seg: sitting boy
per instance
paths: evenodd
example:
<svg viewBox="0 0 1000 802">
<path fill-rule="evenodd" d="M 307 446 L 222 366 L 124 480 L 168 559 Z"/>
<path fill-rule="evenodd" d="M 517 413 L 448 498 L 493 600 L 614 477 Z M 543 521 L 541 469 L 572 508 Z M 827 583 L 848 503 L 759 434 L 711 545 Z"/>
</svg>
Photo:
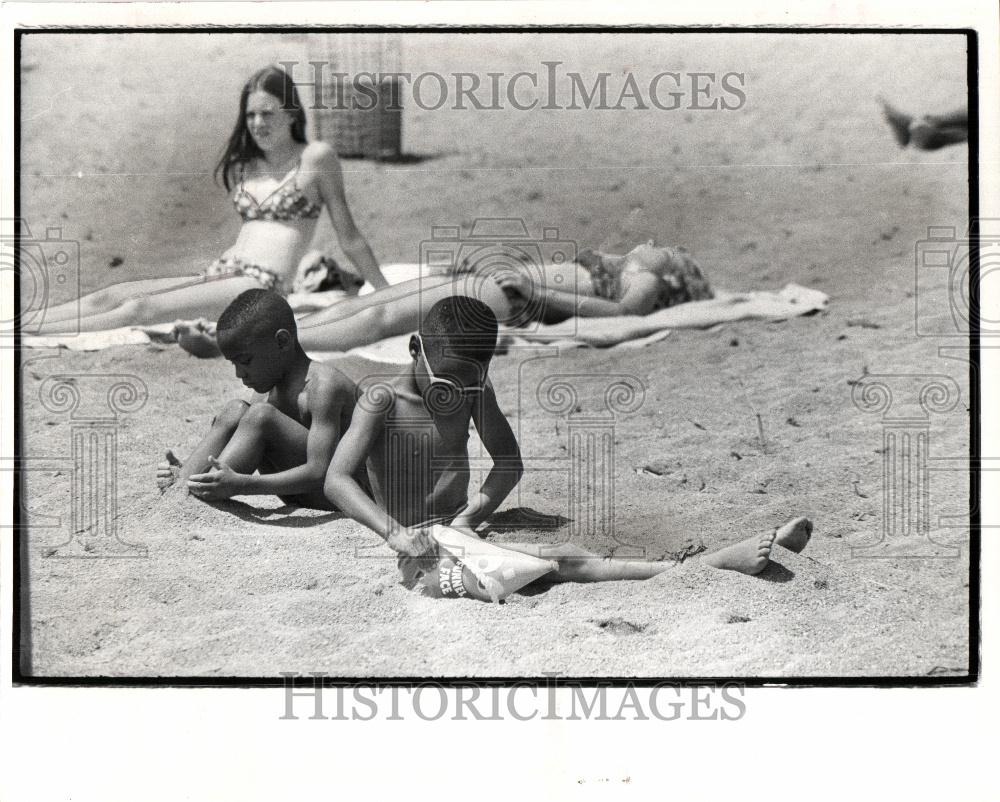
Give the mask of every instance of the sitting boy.
<svg viewBox="0 0 1000 802">
<path fill-rule="evenodd" d="M 391 382 L 365 386 L 350 424 L 330 464 L 325 485 L 326 496 L 337 507 L 380 535 L 399 556 L 405 584 L 411 585 L 424 577 L 433 585 L 439 556 L 429 530 L 430 523 L 450 521 L 451 527 L 468 530 L 483 522 L 515 487 L 524 471 L 518 445 L 509 423 L 500 409 L 487 373 L 497 339 L 497 320 L 488 306 L 470 297 L 454 296 L 439 301 L 429 310 L 409 345 L 412 364 Z M 670 563 L 604 558 L 568 543 L 546 546 L 503 543 L 503 548 L 552 560 L 558 567 L 542 581 L 595 581 L 650 578 L 670 567 Z M 781 528 L 708 555 L 704 559 L 715 567 L 755 574 L 765 569 L 774 544 L 801 552 L 811 535 L 811 522 L 799 517 Z M 469 460 L 467 450 L 470 419 L 494 463 L 479 492 L 468 498 Z M 354 477 L 366 463 L 375 500 L 365 493 Z"/>
<path fill-rule="evenodd" d="M 226 359 L 233 364 L 238 379 L 256 394 L 252 401 L 230 401 L 213 421 L 210 431 L 183 464 L 168 450 L 167 462 L 158 466 L 158 484 L 163 492 L 180 478 L 191 494 L 206 501 L 226 499 L 235 495 L 276 495 L 289 504 L 327 510 L 332 509 L 323 492 L 324 478 L 341 434 L 348 428 L 356 400 L 356 384 L 334 366 L 312 361 L 298 344 L 295 317 L 287 301 L 275 292 L 253 288 L 240 294 L 224 311 L 217 322 L 218 342 Z"/>
</svg>

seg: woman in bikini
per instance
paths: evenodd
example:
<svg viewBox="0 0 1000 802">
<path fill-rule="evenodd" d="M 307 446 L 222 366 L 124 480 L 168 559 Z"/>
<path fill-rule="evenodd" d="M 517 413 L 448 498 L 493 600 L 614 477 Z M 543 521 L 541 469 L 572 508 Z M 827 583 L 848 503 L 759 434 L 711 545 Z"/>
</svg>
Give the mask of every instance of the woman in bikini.
<svg viewBox="0 0 1000 802">
<path fill-rule="evenodd" d="M 347 204 L 340 165 L 334 150 L 327 143 L 306 143 L 305 114 L 291 77 L 279 67 L 270 66 L 253 75 L 241 91 L 238 120 L 215 173 L 229 192 L 237 183 L 233 201 L 244 222 L 234 245 L 200 274 L 124 282 L 46 310 L 44 323 L 36 333 L 41 335 L 100 330 L 133 325 L 150 325 L 203 316 L 214 320 L 243 290 L 263 287 L 285 294 L 311 239 L 322 208 L 327 208 L 342 249 L 364 278 L 377 288 L 388 286 L 372 251 L 355 224 Z"/>
<path fill-rule="evenodd" d="M 490 307 L 502 325 L 517 326 L 535 320 L 553 324 L 572 316 L 591 317 L 642 315 L 683 302 L 713 298 L 712 290 L 697 263 L 684 248 L 654 245 L 651 239 L 623 255 L 611 255 L 585 249 L 575 260 L 535 267 L 529 260 L 510 257 L 481 260 L 480 266 L 457 265 L 449 274 L 421 278 L 398 284 L 365 296 L 348 299 L 299 320 L 298 339 L 306 352 L 344 351 L 418 329 L 422 314 L 440 299 L 452 295 L 466 295 L 480 299 Z M 211 328 L 203 325 L 180 343 L 183 348 L 198 356 L 217 355 Z"/>
</svg>

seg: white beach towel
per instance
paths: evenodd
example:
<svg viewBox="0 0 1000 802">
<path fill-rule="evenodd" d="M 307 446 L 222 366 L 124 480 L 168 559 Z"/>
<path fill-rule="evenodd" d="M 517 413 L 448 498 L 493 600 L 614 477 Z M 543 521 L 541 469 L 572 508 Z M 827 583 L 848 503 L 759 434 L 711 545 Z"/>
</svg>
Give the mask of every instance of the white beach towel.
<svg viewBox="0 0 1000 802">
<path fill-rule="evenodd" d="M 746 319 L 762 319 L 774 322 L 827 309 L 829 298 L 825 293 L 790 283 L 778 292 L 759 291 L 744 293 L 717 291 L 714 299 L 690 302 L 661 310 L 645 316 L 620 316 L 600 318 L 573 318 L 555 325 L 535 325 L 528 328 L 501 328 L 499 351 L 516 345 L 543 344 L 567 350 L 585 347 L 641 348 L 663 340 L 674 328 L 710 328 L 720 324 Z M 390 338 L 348 352 L 379 362 L 403 365 L 410 360 L 408 345 L 411 333 Z M 310 353 L 315 360 L 336 357 L 339 352 Z"/>
</svg>

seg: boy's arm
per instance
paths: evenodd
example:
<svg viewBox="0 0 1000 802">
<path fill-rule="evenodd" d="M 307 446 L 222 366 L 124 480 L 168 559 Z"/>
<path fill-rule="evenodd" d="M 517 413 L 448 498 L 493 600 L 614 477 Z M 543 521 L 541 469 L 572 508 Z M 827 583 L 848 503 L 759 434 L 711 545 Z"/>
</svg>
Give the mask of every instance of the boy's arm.
<svg viewBox="0 0 1000 802">
<path fill-rule="evenodd" d="M 339 444 L 327 471 L 324 490 L 327 499 L 339 509 L 360 523 L 376 532 L 395 551 L 413 556 L 419 556 L 429 551 L 433 544 L 428 535 L 421 530 L 410 530 L 395 521 L 368 496 L 354 477 L 365 464 L 368 456 L 385 427 L 385 412 L 366 409 L 360 402 L 354 409 L 351 423 Z"/>
<path fill-rule="evenodd" d="M 508 421 L 500 409 L 492 385 L 488 383 L 480 403 L 474 405 L 473 420 L 481 440 L 492 458 L 494 465 L 478 493 L 471 496 L 467 505 L 453 520 L 452 525 L 474 528 L 484 521 L 497 508 L 516 486 L 523 473 L 523 465 L 517 440 Z"/>
<path fill-rule="evenodd" d="M 234 496 L 259 494 L 290 495 L 321 489 L 326 470 L 340 435 L 340 419 L 343 405 L 353 396 L 353 385 L 345 378 L 343 383 L 320 376 L 309 388 L 307 402 L 311 423 L 307 435 L 305 463 L 279 473 L 258 475 L 239 473 L 213 456 L 208 458 L 212 467 L 210 471 L 191 475 L 188 481 L 189 491 L 204 499 L 222 499 Z M 289 455 L 290 460 L 302 459 L 297 455 Z"/>
<path fill-rule="evenodd" d="M 340 422 L 344 404 L 348 402 L 353 391 L 349 382 L 338 377 L 318 376 L 310 382 L 306 400 L 311 419 L 307 437 L 305 463 L 277 473 L 266 474 L 260 473 L 246 477 L 244 494 L 281 495 L 291 495 L 314 491 L 322 487 L 325 475 L 341 435 Z"/>
</svg>

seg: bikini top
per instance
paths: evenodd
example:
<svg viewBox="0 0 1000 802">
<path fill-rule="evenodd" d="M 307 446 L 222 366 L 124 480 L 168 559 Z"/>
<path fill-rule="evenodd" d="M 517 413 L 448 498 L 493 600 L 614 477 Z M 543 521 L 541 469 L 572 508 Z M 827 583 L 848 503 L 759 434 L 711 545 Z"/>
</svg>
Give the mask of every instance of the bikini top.
<svg viewBox="0 0 1000 802">
<path fill-rule="evenodd" d="M 668 247 L 663 249 L 669 257 L 652 265 L 646 265 L 628 260 L 618 266 L 600 259 L 590 264 L 581 264 L 590 274 L 595 296 L 618 302 L 625 294 L 629 275 L 645 272 L 651 273 L 660 279 L 655 303 L 652 312 L 689 301 L 713 298 L 713 293 L 698 264 L 684 247 Z"/>
<path fill-rule="evenodd" d="M 260 203 L 244 188 L 244 178 L 241 171 L 240 184 L 233 198 L 235 208 L 245 222 L 253 220 L 285 221 L 315 219 L 319 217 L 323 204 L 315 204 L 307 198 L 297 185 L 297 177 L 301 161 L 287 177 Z"/>
</svg>

